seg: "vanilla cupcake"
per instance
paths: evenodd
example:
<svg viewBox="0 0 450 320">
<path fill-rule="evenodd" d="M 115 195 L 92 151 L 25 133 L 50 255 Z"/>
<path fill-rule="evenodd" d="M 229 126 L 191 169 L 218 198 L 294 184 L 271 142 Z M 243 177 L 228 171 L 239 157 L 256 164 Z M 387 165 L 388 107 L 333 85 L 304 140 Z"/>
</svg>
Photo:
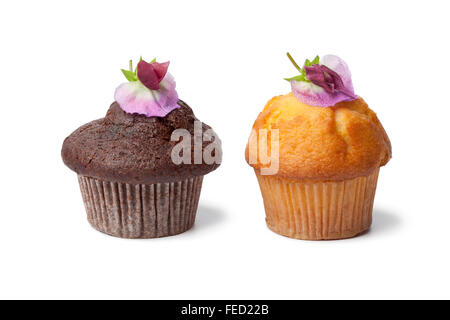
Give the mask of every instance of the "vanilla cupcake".
<svg viewBox="0 0 450 320">
<path fill-rule="evenodd" d="M 328 55 L 321 58 L 317 57 L 312 61 L 307 60 L 301 69 L 289 55 L 288 56 L 301 74 L 287 80 L 291 83 L 292 93 L 274 97 L 267 104 L 256 120 L 246 150 L 246 160 L 254 168 L 263 197 L 268 227 L 276 233 L 293 238 L 311 240 L 340 239 L 353 237 L 370 228 L 376 187 L 380 167 L 385 165 L 391 157 L 391 146 L 388 136 L 376 115 L 368 106 L 362 98 L 355 95 L 349 70 L 345 62 L 336 56 Z"/>
</svg>

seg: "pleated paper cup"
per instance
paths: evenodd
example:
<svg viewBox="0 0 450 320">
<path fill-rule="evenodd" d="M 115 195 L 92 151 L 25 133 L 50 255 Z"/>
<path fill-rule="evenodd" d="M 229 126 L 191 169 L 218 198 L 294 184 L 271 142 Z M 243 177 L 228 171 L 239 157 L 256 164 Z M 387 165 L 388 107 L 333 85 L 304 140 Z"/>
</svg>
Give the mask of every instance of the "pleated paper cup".
<svg viewBox="0 0 450 320">
<path fill-rule="evenodd" d="M 179 234 L 190 229 L 194 223 L 202 184 L 203 176 L 194 177 L 180 181 L 163 183 L 131 185 L 126 183 L 110 182 L 79 175 L 78 179 L 89 222 L 97 230 L 110 235 L 123 238 L 151 238 L 164 237 Z"/>
<path fill-rule="evenodd" d="M 266 214 L 266 223 L 271 230 L 279 234 L 292 238 L 308 240 L 324 240 L 341 239 L 353 237 L 369 229 L 372 221 L 372 212 L 379 171 L 378 169 L 368 176 L 340 181 L 318 182 L 306 182 L 299 180 L 287 179 L 275 176 L 261 175 L 255 170 L 262 193 Z"/>
</svg>

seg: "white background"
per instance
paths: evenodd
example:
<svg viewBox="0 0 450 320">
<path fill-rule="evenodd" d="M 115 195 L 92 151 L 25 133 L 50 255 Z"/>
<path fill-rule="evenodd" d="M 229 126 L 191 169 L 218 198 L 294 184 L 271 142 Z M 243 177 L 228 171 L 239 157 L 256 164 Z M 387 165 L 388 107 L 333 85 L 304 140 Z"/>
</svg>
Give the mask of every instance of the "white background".
<svg viewBox="0 0 450 320">
<path fill-rule="evenodd" d="M 449 9 L 446 1 L 223 1 L 162 1 L 2 1 L 0 5 L 0 50 L 1 164 L 2 174 L 0 220 L 0 298 L 100 298 L 193 299 L 233 298 L 237 299 L 364 298 L 450 298 L 449 211 L 450 186 L 448 136 L 450 110 L 449 95 Z M 244 159 L 244 148 L 254 120 L 271 96 L 288 93 L 291 86 L 282 78 L 295 75 L 296 71 L 285 56 L 287 50 L 299 61 L 328 53 L 337 54 L 346 60 L 352 70 L 355 89 L 378 114 L 393 143 L 393 159 L 381 172 L 374 210 L 374 223 L 370 232 L 350 240 L 319 242 L 292 240 L 273 233 L 265 227 L 263 205 L 256 179 Z M 125 240 L 107 236 L 92 229 L 87 222 L 75 173 L 63 165 L 60 152 L 64 138 L 82 124 L 103 116 L 113 99 L 114 88 L 126 80 L 119 70 L 140 55 L 149 60 L 171 61 L 170 71 L 176 78 L 179 96 L 193 107 L 197 117 L 213 127 L 223 140 L 224 162 L 220 168 L 205 178 L 196 226 L 181 236 L 153 240 Z"/>
</svg>

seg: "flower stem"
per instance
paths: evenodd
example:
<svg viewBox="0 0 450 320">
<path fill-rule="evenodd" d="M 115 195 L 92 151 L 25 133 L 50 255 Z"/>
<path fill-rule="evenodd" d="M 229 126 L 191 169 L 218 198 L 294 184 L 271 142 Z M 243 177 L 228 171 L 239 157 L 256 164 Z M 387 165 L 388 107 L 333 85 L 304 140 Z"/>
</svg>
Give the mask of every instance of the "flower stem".
<svg viewBox="0 0 450 320">
<path fill-rule="evenodd" d="M 292 57 L 288 51 L 287 53 L 286 53 L 288 57 L 297 70 L 298 70 L 301 74 L 302 70 Z"/>
<path fill-rule="evenodd" d="M 131 59 L 129 62 L 129 68 L 131 72 L 133 72 L 133 68 L 132 61 Z"/>
</svg>

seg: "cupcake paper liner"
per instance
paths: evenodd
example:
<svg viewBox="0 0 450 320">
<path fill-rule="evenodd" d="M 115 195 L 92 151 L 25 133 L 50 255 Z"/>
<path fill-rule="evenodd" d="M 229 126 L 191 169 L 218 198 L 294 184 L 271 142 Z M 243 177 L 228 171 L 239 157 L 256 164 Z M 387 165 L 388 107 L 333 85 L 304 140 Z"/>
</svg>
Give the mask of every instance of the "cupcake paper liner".
<svg viewBox="0 0 450 320">
<path fill-rule="evenodd" d="M 189 230 L 194 224 L 202 184 L 203 176 L 193 177 L 182 181 L 151 184 L 147 185 L 143 184 L 134 185 L 125 183 L 109 182 L 85 176 L 79 175 L 78 179 L 89 222 L 96 229 L 110 235 L 123 238 L 154 238 L 175 235 Z"/>
<path fill-rule="evenodd" d="M 305 182 L 300 180 L 286 179 L 274 176 L 264 176 L 255 171 L 261 189 L 266 213 L 266 221 L 269 228 L 276 233 L 292 238 L 308 240 L 324 240 L 341 239 L 353 237 L 370 228 L 372 220 L 372 211 L 379 171 L 377 168 L 371 175 L 343 181 L 317 182 Z"/>
</svg>

